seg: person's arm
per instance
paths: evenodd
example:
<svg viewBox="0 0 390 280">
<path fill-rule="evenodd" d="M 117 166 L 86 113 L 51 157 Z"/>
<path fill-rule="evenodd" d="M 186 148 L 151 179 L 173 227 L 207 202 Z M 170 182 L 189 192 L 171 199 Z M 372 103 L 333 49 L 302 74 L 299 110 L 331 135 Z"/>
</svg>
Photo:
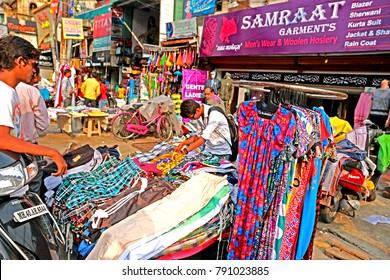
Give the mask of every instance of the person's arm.
<svg viewBox="0 0 390 280">
<path fill-rule="evenodd" d="M 184 151 L 186 155 L 187 153 L 196 149 L 205 143 L 206 141 L 205 139 L 199 136 L 197 136 L 195 140 L 186 148 L 185 147 Z"/>
<path fill-rule="evenodd" d="M 194 150 L 203 144 L 206 140 L 199 136 L 195 135 L 186 140 L 182 142 L 176 147 L 174 151 L 177 152 L 181 152 L 185 154 L 186 154 L 191 151 Z M 188 146 L 187 145 L 189 146 L 183 149 L 184 146 Z"/>
<path fill-rule="evenodd" d="M 47 156 L 53 159 L 56 164 L 58 168 L 57 172 L 50 174 L 56 176 L 61 176 L 67 172 L 67 165 L 64 159 L 60 153 L 55 149 L 30 143 L 15 137 L 10 134 L 10 127 L 6 126 L 0 125 L 0 149 L 13 151 L 13 152 L 30 154 L 33 155 Z"/>
<path fill-rule="evenodd" d="M 386 120 L 385 124 L 385 128 L 386 128 L 390 127 L 390 111 L 389 111 L 387 120 Z"/>
</svg>

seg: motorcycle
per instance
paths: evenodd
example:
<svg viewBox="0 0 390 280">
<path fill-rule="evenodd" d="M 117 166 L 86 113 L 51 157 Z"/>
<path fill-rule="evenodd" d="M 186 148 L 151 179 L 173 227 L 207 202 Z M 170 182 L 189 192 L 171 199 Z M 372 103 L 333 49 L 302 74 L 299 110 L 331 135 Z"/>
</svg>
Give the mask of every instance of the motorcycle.
<svg viewBox="0 0 390 280">
<path fill-rule="evenodd" d="M 38 173 L 40 166 L 34 157 L 24 154 L 20 154 L 9 151 L 0 150 L 0 259 L 7 260 L 42 260 L 63 259 L 65 239 L 55 220 L 49 211 L 46 205 L 37 194 L 33 193 L 28 190 L 28 184 Z"/>
<path fill-rule="evenodd" d="M 360 201 L 366 201 L 371 202 L 375 200 L 377 196 L 376 191 L 378 182 L 381 174 L 376 168 L 377 156 L 379 148 L 376 138 L 385 133 L 369 120 L 365 120 L 364 123 L 366 130 L 365 136 L 366 138 L 364 150 L 356 146 L 351 148 L 357 149 L 360 154 L 357 158 L 348 160 L 341 165 L 341 171 L 335 176 L 338 177 L 337 189 L 334 195 L 329 195 L 329 193 L 323 193 L 320 204 L 321 204 L 320 215 L 323 222 L 328 223 L 332 223 L 335 219 L 338 212 L 342 212 L 354 217 L 355 211 L 359 209 L 360 205 Z M 336 151 L 342 153 L 346 150 L 340 147 L 338 150 L 336 145 Z"/>
</svg>

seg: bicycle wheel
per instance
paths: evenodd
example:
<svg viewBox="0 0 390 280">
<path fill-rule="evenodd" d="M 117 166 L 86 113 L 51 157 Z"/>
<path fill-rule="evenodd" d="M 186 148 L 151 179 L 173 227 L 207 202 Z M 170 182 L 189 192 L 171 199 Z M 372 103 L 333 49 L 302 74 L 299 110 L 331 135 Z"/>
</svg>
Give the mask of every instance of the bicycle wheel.
<svg viewBox="0 0 390 280">
<path fill-rule="evenodd" d="M 114 136 L 122 140 L 126 140 L 131 138 L 134 137 L 134 133 L 126 130 L 126 126 L 128 123 L 135 124 L 139 124 L 138 120 L 132 113 L 124 112 L 117 116 L 116 118 L 113 122 L 112 125 L 112 129 Z"/>
<path fill-rule="evenodd" d="M 159 139 L 163 141 L 167 141 L 171 138 L 173 133 L 172 124 L 168 117 L 169 116 L 165 116 L 158 125 L 157 130 L 157 134 Z"/>
</svg>

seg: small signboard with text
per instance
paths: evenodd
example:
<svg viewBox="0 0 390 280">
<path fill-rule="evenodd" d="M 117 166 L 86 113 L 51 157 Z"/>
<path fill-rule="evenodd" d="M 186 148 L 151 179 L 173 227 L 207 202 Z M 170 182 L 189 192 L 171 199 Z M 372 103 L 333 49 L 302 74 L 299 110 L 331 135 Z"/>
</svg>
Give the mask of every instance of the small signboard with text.
<svg viewBox="0 0 390 280">
<path fill-rule="evenodd" d="M 216 0 L 184 0 L 184 4 L 183 17 L 185 19 L 193 18 L 210 14 L 212 14 L 215 12 Z"/>
<path fill-rule="evenodd" d="M 7 26 L 9 31 L 19 33 L 29 34 L 33 34 L 33 35 L 37 34 L 37 26 L 36 22 L 32 21 L 14 18 L 7 18 Z"/>
<path fill-rule="evenodd" d="M 206 82 L 208 78 L 208 71 L 203 70 L 191 69 L 183 69 L 182 72 L 183 77 L 182 80 L 182 100 L 191 99 L 197 101 L 203 101 L 204 97 L 204 93 L 203 93 Z"/>
<path fill-rule="evenodd" d="M 196 36 L 197 34 L 197 29 L 196 18 L 191 18 L 193 19 L 188 19 L 182 20 L 166 23 L 166 30 L 167 38 L 170 39 L 186 38 Z"/>
<path fill-rule="evenodd" d="M 83 30 L 82 19 L 68 18 L 62 18 L 62 24 L 64 40 L 65 39 L 81 40 L 85 38 L 84 37 Z"/>
</svg>

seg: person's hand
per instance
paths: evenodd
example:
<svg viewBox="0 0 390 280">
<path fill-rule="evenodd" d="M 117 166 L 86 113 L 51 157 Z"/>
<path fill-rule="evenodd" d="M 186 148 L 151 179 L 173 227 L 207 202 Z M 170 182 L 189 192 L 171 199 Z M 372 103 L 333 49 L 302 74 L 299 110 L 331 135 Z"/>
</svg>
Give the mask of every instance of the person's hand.
<svg viewBox="0 0 390 280">
<path fill-rule="evenodd" d="M 184 143 L 184 142 L 180 143 L 174 150 L 174 152 L 176 152 L 180 153 L 185 144 Z"/>
<path fill-rule="evenodd" d="M 390 127 L 390 118 L 388 118 L 385 123 L 385 128 L 386 128 Z"/>
<path fill-rule="evenodd" d="M 57 172 L 50 174 L 53 176 L 60 176 L 66 173 L 67 173 L 67 165 L 62 155 L 57 151 L 53 157 L 52 158 L 55 163 L 56 163 L 58 170 L 57 168 Z"/>
</svg>

